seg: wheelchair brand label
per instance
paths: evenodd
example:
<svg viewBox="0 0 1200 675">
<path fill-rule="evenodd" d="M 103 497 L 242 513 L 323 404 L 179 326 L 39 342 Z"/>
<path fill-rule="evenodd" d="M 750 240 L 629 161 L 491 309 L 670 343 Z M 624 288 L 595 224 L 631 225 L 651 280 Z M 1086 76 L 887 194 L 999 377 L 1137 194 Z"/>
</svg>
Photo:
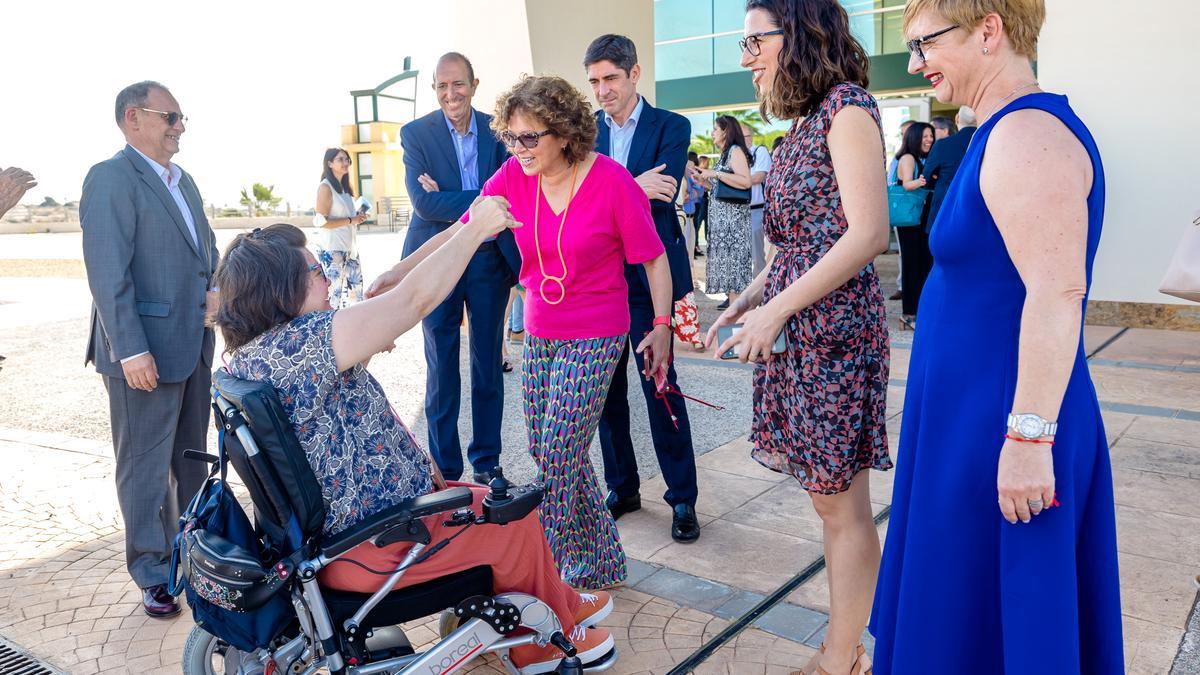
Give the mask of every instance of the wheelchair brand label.
<svg viewBox="0 0 1200 675">
<path fill-rule="evenodd" d="M 480 653 L 485 646 L 477 632 L 435 650 L 440 658 L 437 662 L 428 664 L 428 672 L 432 675 L 443 675 L 453 672 Z"/>
</svg>

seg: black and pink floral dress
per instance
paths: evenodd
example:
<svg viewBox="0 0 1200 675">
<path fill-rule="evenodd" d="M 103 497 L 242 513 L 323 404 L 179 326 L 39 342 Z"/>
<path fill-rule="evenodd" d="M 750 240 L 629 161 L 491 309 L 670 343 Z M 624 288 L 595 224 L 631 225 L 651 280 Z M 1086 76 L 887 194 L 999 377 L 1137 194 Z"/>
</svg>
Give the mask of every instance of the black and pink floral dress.
<svg viewBox="0 0 1200 675">
<path fill-rule="evenodd" d="M 846 283 L 789 319 L 784 327 L 788 349 L 756 367 L 752 435 L 754 459 L 772 470 L 792 474 L 806 491 L 831 495 L 848 489 L 855 474 L 866 468 L 885 470 L 893 467 L 888 452 L 885 410 L 890 354 L 884 302 L 873 264 L 868 264 Z M 879 124 L 876 100 L 862 88 L 845 82 L 832 88 L 818 108 L 804 120 L 796 120 L 776 152 L 765 185 L 764 233 L 777 248 L 764 291 L 764 304 L 792 284 L 818 262 L 848 229 L 826 139 L 834 115 L 848 105 L 865 108 Z"/>
</svg>

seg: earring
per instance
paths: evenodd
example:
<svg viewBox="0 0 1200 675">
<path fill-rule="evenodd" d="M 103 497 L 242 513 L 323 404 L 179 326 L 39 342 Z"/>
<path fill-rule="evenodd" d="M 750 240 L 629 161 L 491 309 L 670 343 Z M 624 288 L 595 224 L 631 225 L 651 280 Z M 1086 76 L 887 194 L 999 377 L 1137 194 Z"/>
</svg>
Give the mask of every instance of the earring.
<svg viewBox="0 0 1200 675">
<path fill-rule="evenodd" d="M 989 50 L 986 46 L 982 49 L 982 53 L 985 55 L 989 54 Z"/>
</svg>

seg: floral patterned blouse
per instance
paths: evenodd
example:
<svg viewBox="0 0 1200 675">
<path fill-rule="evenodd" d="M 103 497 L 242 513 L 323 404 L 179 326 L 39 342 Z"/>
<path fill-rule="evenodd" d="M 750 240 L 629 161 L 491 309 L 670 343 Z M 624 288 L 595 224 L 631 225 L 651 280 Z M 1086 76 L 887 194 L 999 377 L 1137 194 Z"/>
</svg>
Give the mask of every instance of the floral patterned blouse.
<svg viewBox="0 0 1200 675">
<path fill-rule="evenodd" d="M 404 500 L 433 490 L 429 460 L 390 405 L 379 383 L 360 364 L 338 374 L 332 343 L 334 310 L 309 313 L 270 329 L 235 351 L 228 368 L 235 377 L 272 383 L 322 488 L 326 507 L 325 534 L 334 534 Z"/>
</svg>

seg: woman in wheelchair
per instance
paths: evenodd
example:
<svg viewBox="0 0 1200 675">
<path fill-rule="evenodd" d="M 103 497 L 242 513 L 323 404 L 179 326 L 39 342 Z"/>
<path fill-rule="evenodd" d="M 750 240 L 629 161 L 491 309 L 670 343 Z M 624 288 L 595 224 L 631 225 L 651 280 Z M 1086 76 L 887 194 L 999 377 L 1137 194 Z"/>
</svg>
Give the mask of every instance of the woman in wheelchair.
<svg viewBox="0 0 1200 675">
<path fill-rule="evenodd" d="M 403 500 L 428 493 L 445 485 L 364 365 L 373 354 L 390 349 L 395 339 L 414 326 L 451 291 L 480 243 L 508 227 L 516 227 L 502 197 L 479 199 L 471 208 L 470 225 L 456 223 L 411 256 L 411 270 L 395 288 L 374 298 L 334 312 L 328 301 L 328 284 L 300 229 L 283 223 L 237 236 L 225 252 L 216 276 L 221 299 L 217 322 L 231 357 L 228 368 L 235 378 L 269 382 L 274 387 L 320 485 L 326 505 L 325 535 L 335 534 Z M 397 587 L 414 585 L 482 565 L 492 568 L 495 592 L 522 592 L 541 599 L 554 611 L 585 665 L 611 652 L 614 642 L 607 630 L 593 626 L 611 611 L 612 600 L 606 593 L 580 594 L 562 582 L 536 515 L 529 515 L 506 526 L 446 527 L 446 514 L 424 519 L 432 538 L 430 549 L 453 536 L 454 542 L 406 572 Z M 367 541 L 346 554 L 320 572 L 321 587 L 373 594 L 386 577 L 363 568 L 387 573 L 397 568 L 412 545 L 404 541 L 380 548 Z M 524 673 L 552 672 L 563 655 L 554 645 L 513 647 L 511 661 Z M 470 484 L 477 515 L 488 488 Z"/>
</svg>

